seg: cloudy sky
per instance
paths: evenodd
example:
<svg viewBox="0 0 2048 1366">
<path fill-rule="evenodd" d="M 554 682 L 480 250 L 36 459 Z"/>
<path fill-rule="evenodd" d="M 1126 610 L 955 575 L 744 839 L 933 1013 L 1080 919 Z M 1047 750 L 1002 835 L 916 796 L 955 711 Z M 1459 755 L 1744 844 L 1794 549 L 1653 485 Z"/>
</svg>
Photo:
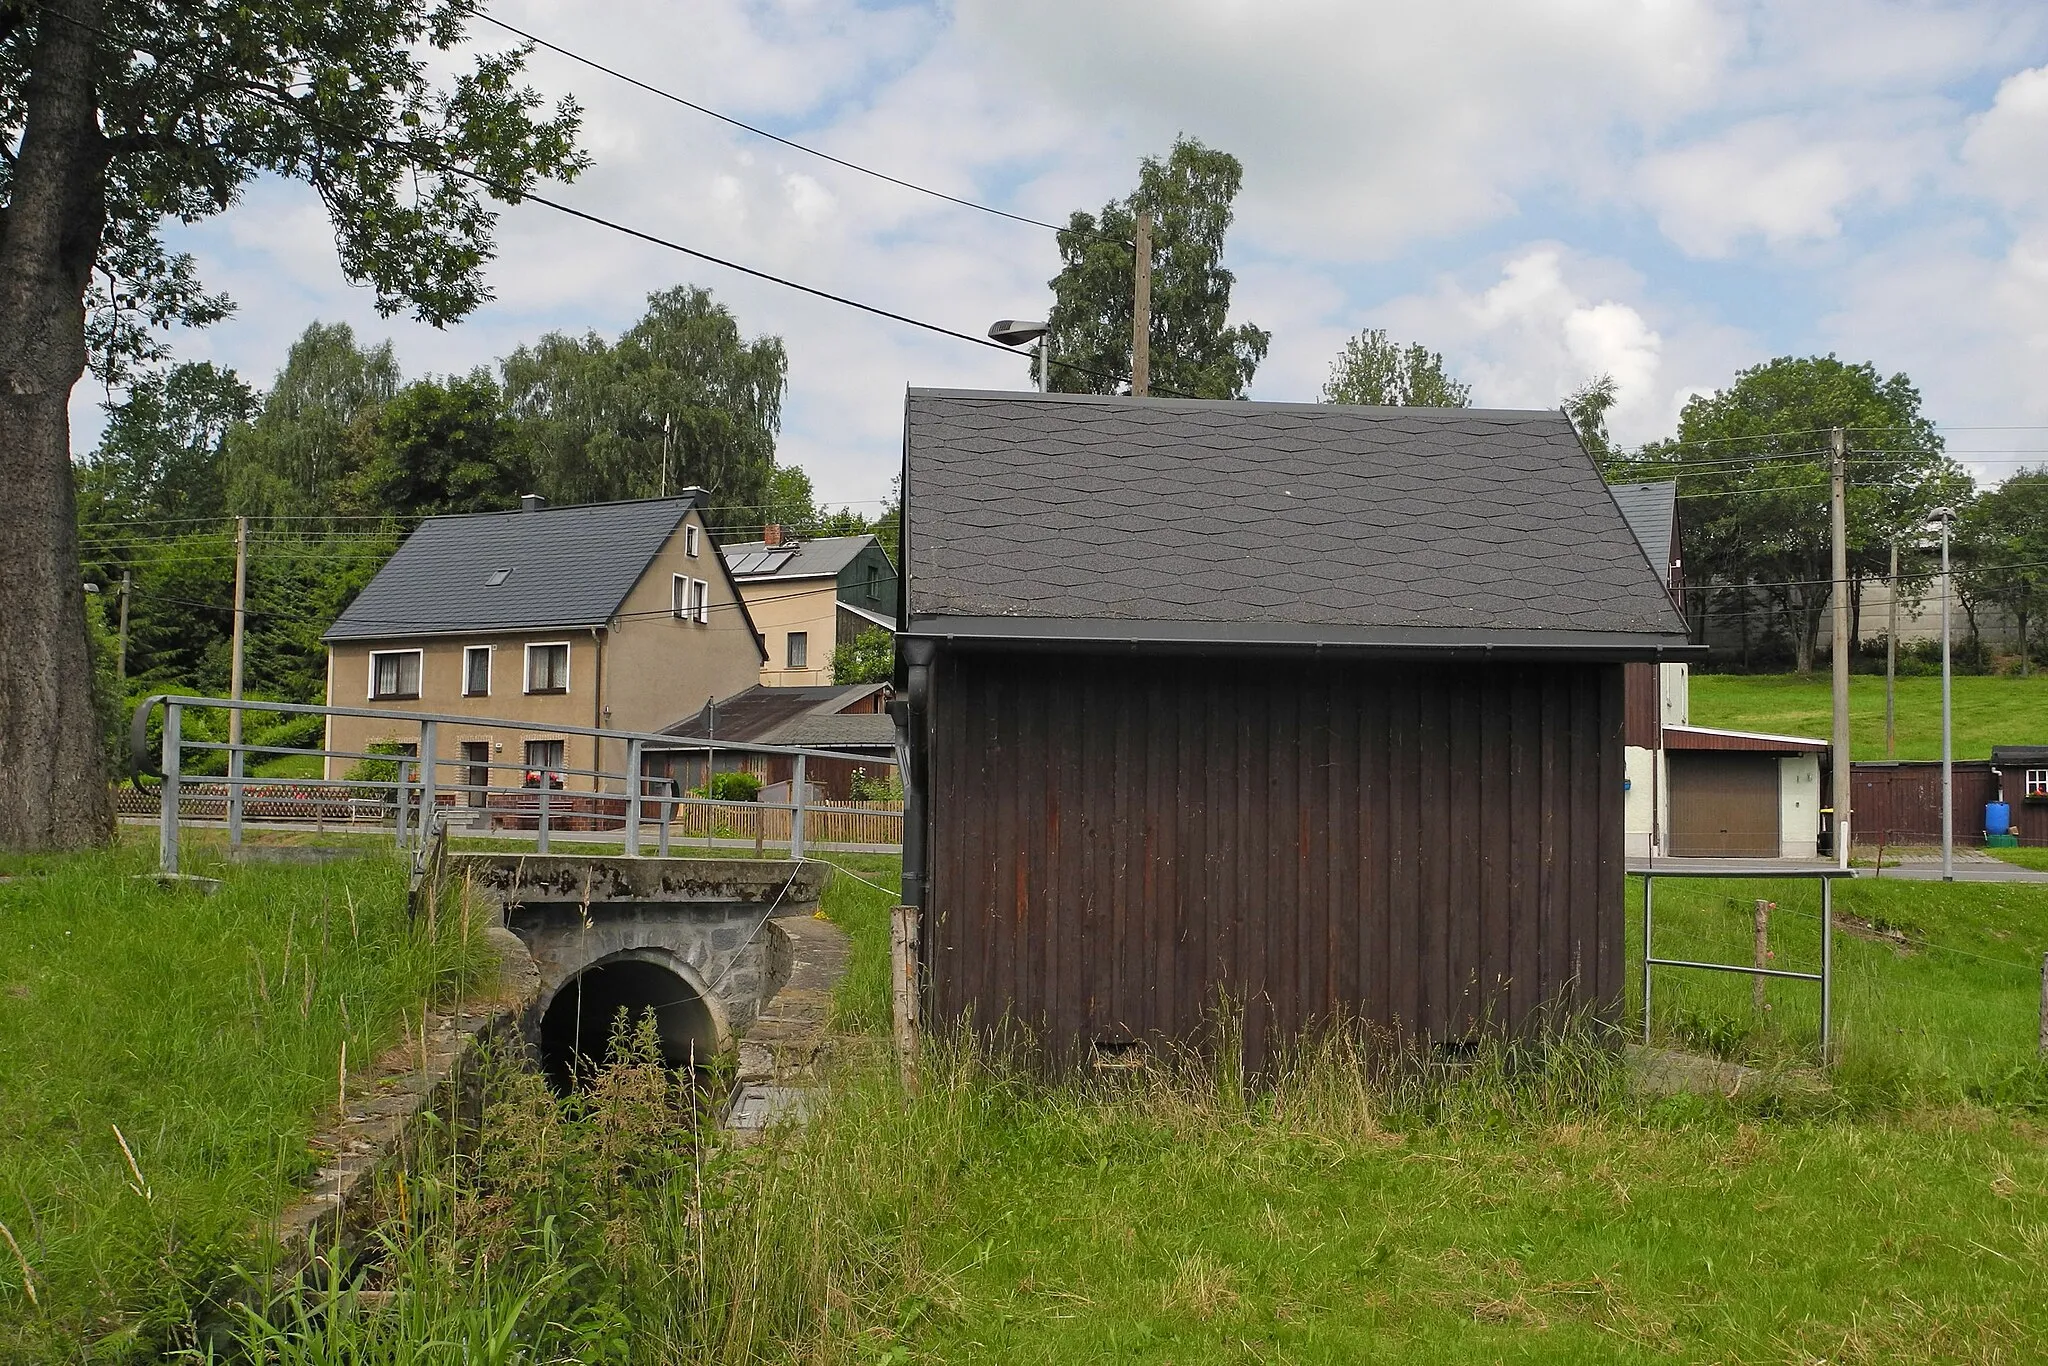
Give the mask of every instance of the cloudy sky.
<svg viewBox="0 0 2048 1366">
<path fill-rule="evenodd" d="M 957 0 L 949 4 L 840 0 L 497 0 L 494 14 L 682 96 L 902 177 L 1050 221 L 1129 192 L 1138 160 L 1186 132 L 1238 155 L 1246 171 L 1227 263 L 1239 274 L 1233 312 L 1274 333 L 1253 397 L 1312 400 L 1345 336 L 1372 325 L 1441 350 L 1487 406 L 1544 406 L 1597 372 L 1619 380 L 1616 434 L 1629 443 L 1668 434 L 1684 398 L 1774 354 L 1830 352 L 1912 375 L 1955 449 L 1989 477 L 2048 457 L 2048 6 L 2036 1 L 1437 0 L 1403 4 L 1350 0 Z M 809 469 L 824 496 L 870 510 L 890 487 L 906 385 L 1026 387 L 1024 362 L 864 316 L 525 205 L 503 216 L 493 304 L 449 331 L 384 319 L 339 275 L 322 209 L 304 189 L 265 183 L 233 210 L 176 238 L 241 305 L 236 318 L 179 344 L 267 384 L 291 339 L 316 317 L 392 338 L 408 374 L 470 369 L 548 330 L 617 332 L 636 318 L 647 292 L 686 280 L 713 288 L 748 331 L 781 334 L 792 358 L 781 460 Z M 724 256 L 970 333 L 1001 316 L 1042 316 L 1057 263 L 1052 234 L 893 187 L 735 130 L 543 51 L 531 58 L 532 84 L 583 103 L 593 170 L 559 195 L 567 202 Z"/>
</svg>

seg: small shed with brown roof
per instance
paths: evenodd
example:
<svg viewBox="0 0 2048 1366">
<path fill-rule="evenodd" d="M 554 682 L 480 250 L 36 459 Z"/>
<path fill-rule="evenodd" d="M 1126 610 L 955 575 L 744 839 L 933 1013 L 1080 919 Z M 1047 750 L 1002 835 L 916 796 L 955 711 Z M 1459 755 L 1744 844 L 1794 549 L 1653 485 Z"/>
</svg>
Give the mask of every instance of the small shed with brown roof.
<svg viewBox="0 0 2048 1366">
<path fill-rule="evenodd" d="M 1623 663 L 1694 655 L 1667 591 L 1570 426 L 1559 412 L 1408 409 L 912 390 L 907 400 L 899 666 L 911 793 L 906 816 L 905 897 L 923 908 L 930 1003 L 937 1018 L 1011 1019 L 1062 1053 L 1199 1035 L 1223 995 L 1244 1007 L 1243 1041 L 1254 1064 L 1298 1033 L 1343 1015 L 1455 1040 L 1489 1027 L 1529 1030 L 1555 1008 L 1618 1012 L 1623 983 Z"/>
</svg>

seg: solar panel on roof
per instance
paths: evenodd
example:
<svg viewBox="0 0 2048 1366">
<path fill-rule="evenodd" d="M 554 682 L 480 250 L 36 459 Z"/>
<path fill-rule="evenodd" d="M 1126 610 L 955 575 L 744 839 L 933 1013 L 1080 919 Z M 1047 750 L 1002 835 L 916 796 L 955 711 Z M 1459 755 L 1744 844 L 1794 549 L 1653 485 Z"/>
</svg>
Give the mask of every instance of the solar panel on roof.
<svg viewBox="0 0 2048 1366">
<path fill-rule="evenodd" d="M 752 574 L 757 571 L 761 563 L 768 557 L 760 552 L 751 552 L 740 557 L 731 567 L 731 572 L 736 576 Z"/>
<path fill-rule="evenodd" d="M 765 553 L 762 557 L 764 563 L 757 572 L 770 573 L 777 572 L 794 557 L 795 551 L 779 551 Z"/>
</svg>

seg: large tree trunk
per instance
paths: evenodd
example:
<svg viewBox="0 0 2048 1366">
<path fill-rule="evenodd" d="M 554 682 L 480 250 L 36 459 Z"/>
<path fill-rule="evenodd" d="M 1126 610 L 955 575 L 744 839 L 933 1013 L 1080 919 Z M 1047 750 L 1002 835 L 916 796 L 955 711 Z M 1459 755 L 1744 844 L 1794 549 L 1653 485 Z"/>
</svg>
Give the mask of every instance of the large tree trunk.
<svg viewBox="0 0 2048 1366">
<path fill-rule="evenodd" d="M 9 202 L 0 218 L 0 850 L 40 850 L 101 844 L 112 838 L 112 810 L 97 714 L 77 541 L 68 420 L 68 398 L 86 362 L 83 300 L 104 223 L 103 146 L 96 119 L 91 38 L 102 8 L 91 0 L 59 0 L 41 14 L 26 95 L 27 117 Z"/>
</svg>

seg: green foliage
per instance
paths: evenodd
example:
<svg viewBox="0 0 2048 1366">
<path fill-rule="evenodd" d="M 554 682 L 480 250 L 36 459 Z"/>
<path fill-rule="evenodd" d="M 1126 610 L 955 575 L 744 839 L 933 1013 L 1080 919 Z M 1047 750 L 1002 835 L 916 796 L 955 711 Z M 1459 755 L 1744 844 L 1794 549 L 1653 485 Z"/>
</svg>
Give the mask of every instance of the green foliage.
<svg viewBox="0 0 2048 1366">
<path fill-rule="evenodd" d="M 467 376 L 415 381 L 397 392 L 370 417 L 365 435 L 366 461 L 349 481 L 348 500 L 356 507 L 369 513 L 420 516 L 505 509 L 516 505 L 519 494 L 532 481 L 502 437 L 499 390 L 489 371 L 479 370 Z"/>
<path fill-rule="evenodd" d="M 1695 674 L 1691 678 L 1691 720 L 1697 725 L 1826 739 L 1831 735 L 1831 691 L 1828 676 Z M 2048 735 L 2048 677 L 1960 676 L 1953 683 L 1953 752 L 1957 759 L 1988 759 L 1992 744 L 2025 743 L 2024 737 Z M 1930 760 L 1940 758 L 1940 691 L 1937 670 L 1922 668 L 1905 673 L 1896 683 L 1897 759 Z M 1850 681 L 1850 709 L 1853 757 L 1859 761 L 1884 760 L 1884 678 L 1859 672 Z"/>
<path fill-rule="evenodd" d="M 1442 355 L 1415 343 L 1404 347 L 1390 340 L 1383 329 L 1369 329 L 1350 339 L 1333 363 L 1321 396 L 1323 403 L 1464 408 L 1470 405 L 1470 386 L 1447 375 Z"/>
<path fill-rule="evenodd" d="M 862 802 L 899 801 L 905 796 L 900 774 L 892 767 L 880 776 L 870 776 L 865 768 L 856 766 L 850 781 L 850 796 L 852 800 Z"/>
<path fill-rule="evenodd" d="M 1964 513 L 1957 529 L 1963 570 L 1958 576 L 1965 594 L 2000 607 L 2012 616 L 2020 633 L 2021 671 L 2028 674 L 2039 640 L 2038 625 L 2048 613 L 2048 467 L 2021 470 L 1977 498 Z M 1971 612 L 1971 624 L 1974 637 L 1975 613 Z"/>
<path fill-rule="evenodd" d="M 280 175 L 316 184 L 334 226 L 341 267 L 350 280 L 372 286 L 383 312 L 407 308 L 426 321 L 447 324 L 489 298 L 483 271 L 492 253 L 494 220 L 484 196 L 512 199 L 546 179 L 569 179 L 586 163 L 573 144 L 580 113 L 570 101 L 541 116 L 538 95 L 519 84 L 524 53 L 481 53 L 461 65 L 451 55 L 465 40 L 466 9 L 422 0 L 364 0 L 338 18 L 331 6 L 295 1 L 229 8 L 196 0 L 118 0 L 94 11 L 88 28 L 49 8 L 24 11 L 0 53 L 0 130 L 7 145 L 19 145 L 35 99 L 82 96 L 106 195 L 79 194 L 65 239 L 99 243 L 86 301 L 93 365 L 111 381 L 165 353 L 160 331 L 173 322 L 202 326 L 227 312 L 227 300 L 203 293 L 190 256 L 169 251 L 159 234 L 166 221 L 194 221 L 225 210 L 260 175 Z M 90 48 L 90 87 L 76 92 L 53 89 L 64 47 L 80 41 Z M 0 172 L 0 198 L 12 198 L 20 171 L 11 159 Z M 456 70 L 437 87 L 433 67 Z"/>
<path fill-rule="evenodd" d="M 1685 553 L 1688 583 L 1705 591 L 1688 594 L 1688 609 L 1698 624 L 1712 590 L 1731 597 L 1739 611 L 1759 601 L 1792 642 L 1800 672 L 1811 669 L 1819 625 L 1830 599 L 1828 431 L 1839 426 L 1850 431 L 1849 552 L 1853 578 L 1886 574 L 1893 539 L 1916 539 L 1929 511 L 1940 505 L 1960 506 L 1969 499 L 1970 477 L 1944 455 L 1940 438 L 1920 411 L 1920 394 L 1903 373 L 1884 378 L 1869 364 L 1852 364 L 1830 357 L 1780 358 L 1743 370 L 1728 388 L 1690 399 L 1682 410 L 1678 438 L 1610 458 L 1606 470 L 1611 481 L 1676 478 L 1686 502 Z"/>
<path fill-rule="evenodd" d="M 364 431 L 400 388 L 401 376 L 389 341 L 360 347 L 347 323 L 328 325 L 314 322 L 293 345 L 254 422 L 229 432 L 225 453 L 231 510 L 260 517 L 289 517 L 332 510 L 364 461 Z"/>
<path fill-rule="evenodd" d="M 221 451 L 228 432 L 251 417 L 257 408 L 254 394 L 233 371 L 206 362 L 177 365 L 165 373 L 140 375 L 119 400 L 106 403 L 107 422 L 99 446 L 77 467 L 80 527 L 111 537 L 119 533 L 119 523 L 215 517 L 226 511 L 227 493 Z"/>
<path fill-rule="evenodd" d="M 1206 398 L 1242 398 L 1268 349 L 1271 335 L 1249 323 L 1227 326 L 1234 274 L 1220 265 L 1243 170 L 1235 157 L 1183 136 L 1164 161 L 1148 156 L 1141 164 L 1138 188 L 1128 199 L 1108 203 L 1097 217 L 1077 210 L 1058 236 L 1063 265 L 1053 282 L 1051 387 L 1059 392 L 1110 393 L 1126 391 L 1131 378 L 1135 215 L 1142 208 L 1153 215 L 1153 265 L 1151 281 L 1150 379 L 1154 392 Z"/>
<path fill-rule="evenodd" d="M 764 783 L 760 776 L 751 772 L 738 770 L 714 773 L 706 784 L 694 794 L 718 801 L 739 802 L 757 802 Z"/>
<path fill-rule="evenodd" d="M 851 508 L 831 509 L 817 504 L 811 478 L 801 467 L 785 466 L 775 470 L 769 481 L 766 504 L 759 519 L 763 525 L 781 525 L 786 536 L 805 539 L 858 535 L 871 531 L 867 520 Z"/>
<path fill-rule="evenodd" d="M 768 497 L 787 375 L 787 354 L 779 337 L 743 340 L 732 314 L 704 289 L 681 286 L 649 295 L 647 313 L 613 345 L 591 332 L 580 339 L 552 333 L 502 361 L 505 406 L 512 425 L 510 437 L 540 491 L 556 502 L 577 503 L 659 495 L 693 485 L 711 490 L 714 517 L 742 524 L 755 522 Z"/>
<path fill-rule="evenodd" d="M 1618 386 L 1611 375 L 1603 374 L 1587 381 L 1563 400 L 1562 407 L 1588 453 L 1604 465 L 1615 457 L 1607 426 L 1607 415 L 1618 399 Z"/>
<path fill-rule="evenodd" d="M 95 855 L 0 859 L 0 954 L 0 1216 L 36 1275 L 40 1306 L 25 1303 L 16 1261 L 0 1242 L 0 1359 L 12 1363 L 149 1360 L 183 1340 L 215 1294 L 238 1284 L 236 1268 L 260 1265 L 259 1229 L 299 1192 L 325 1159 L 307 1145 L 335 1108 L 344 1040 L 356 1096 L 377 1057 L 417 1027 L 423 1005 L 476 989 L 495 962 L 479 937 L 486 918 L 445 905 L 432 934 L 406 917 L 404 864 L 380 856 L 310 868 L 227 864 L 224 845 L 187 831 L 187 869 L 223 880 L 215 896 L 154 883 L 154 846 L 137 844 Z M 113 1127 L 127 1141 L 147 1194 L 137 1189 Z"/>
<path fill-rule="evenodd" d="M 888 682 L 893 675 L 895 642 L 894 634 L 882 627 L 868 627 L 850 640 L 835 646 L 832 657 L 833 682 L 840 685 Z"/>
</svg>

